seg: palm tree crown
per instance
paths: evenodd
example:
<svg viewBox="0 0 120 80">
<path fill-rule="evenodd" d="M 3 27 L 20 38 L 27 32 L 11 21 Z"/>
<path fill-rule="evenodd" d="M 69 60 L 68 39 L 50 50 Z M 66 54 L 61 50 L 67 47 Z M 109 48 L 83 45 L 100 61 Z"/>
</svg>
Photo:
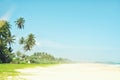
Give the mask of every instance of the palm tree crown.
<svg viewBox="0 0 120 80">
<path fill-rule="evenodd" d="M 11 48 L 11 44 L 14 43 L 15 37 L 15 35 L 11 35 L 7 37 L 6 41 L 9 45 Z"/>
<path fill-rule="evenodd" d="M 32 49 L 32 48 L 35 44 L 35 38 L 33 34 L 32 33 L 28 35 L 28 37 L 25 42 L 24 50 L 27 51 Z"/>
<path fill-rule="evenodd" d="M 24 44 L 25 40 L 24 37 L 21 37 L 19 41 L 19 44 Z"/>
<path fill-rule="evenodd" d="M 19 29 L 20 29 L 24 28 L 24 24 L 25 22 L 24 18 L 21 17 L 16 20 L 18 21 L 15 21 L 15 22 Z"/>
<path fill-rule="evenodd" d="M 33 47 L 34 46 L 36 41 L 35 42 L 35 38 L 34 34 L 31 33 L 31 35 L 30 33 L 26 39 L 23 37 L 22 36 L 19 42 L 19 44 L 24 45 L 23 47 L 25 51 L 30 51 Z"/>
</svg>

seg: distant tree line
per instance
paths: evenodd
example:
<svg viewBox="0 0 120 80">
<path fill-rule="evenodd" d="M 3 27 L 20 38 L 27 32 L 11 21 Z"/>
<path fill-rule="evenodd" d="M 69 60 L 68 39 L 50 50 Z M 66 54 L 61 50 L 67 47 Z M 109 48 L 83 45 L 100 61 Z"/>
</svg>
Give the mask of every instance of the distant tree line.
<svg viewBox="0 0 120 80">
<path fill-rule="evenodd" d="M 24 54 L 19 51 L 18 50 L 15 54 L 13 59 L 11 63 L 23 64 L 28 63 L 42 64 L 46 64 L 50 63 L 48 64 L 61 63 L 66 63 L 70 62 L 70 60 L 62 58 L 57 58 L 50 54 L 43 52 L 36 52 L 31 55 L 28 55 Z"/>
</svg>

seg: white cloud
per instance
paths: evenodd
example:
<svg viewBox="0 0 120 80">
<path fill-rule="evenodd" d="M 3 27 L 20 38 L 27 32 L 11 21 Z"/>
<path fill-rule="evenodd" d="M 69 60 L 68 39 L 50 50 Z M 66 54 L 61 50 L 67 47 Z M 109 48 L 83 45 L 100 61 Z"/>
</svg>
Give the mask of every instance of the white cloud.
<svg viewBox="0 0 120 80">
<path fill-rule="evenodd" d="M 52 41 L 48 40 L 39 40 L 41 41 L 37 41 L 36 44 L 38 47 L 43 47 L 57 49 L 63 49 L 76 50 L 120 50 L 120 48 L 113 47 L 105 46 L 81 46 L 69 45 L 65 44 Z"/>
<path fill-rule="evenodd" d="M 36 40 L 36 45 L 40 47 L 41 45 L 41 43 L 37 41 Z"/>
<path fill-rule="evenodd" d="M 66 48 L 70 48 L 70 46 L 60 43 L 48 40 L 41 40 L 36 42 L 37 46 L 41 47 L 54 48 L 60 48 L 58 49 Z"/>
</svg>

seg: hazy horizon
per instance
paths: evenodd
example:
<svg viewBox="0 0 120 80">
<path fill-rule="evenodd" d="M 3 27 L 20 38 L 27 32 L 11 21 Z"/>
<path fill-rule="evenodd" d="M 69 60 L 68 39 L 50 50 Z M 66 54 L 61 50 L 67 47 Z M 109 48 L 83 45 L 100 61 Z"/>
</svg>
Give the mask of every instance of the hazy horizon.
<svg viewBox="0 0 120 80">
<path fill-rule="evenodd" d="M 30 33 L 34 34 L 36 38 L 36 45 L 33 49 L 31 53 L 34 52 L 39 52 L 39 51 L 43 52 L 43 51 L 51 54 L 57 57 L 62 57 L 70 59 L 76 61 L 107 61 L 120 62 L 120 9 L 120 1 L 118 0 L 98 0 L 100 1 L 90 0 L 92 1 L 87 0 L 81 1 L 83 0 L 61 0 L 57 1 L 53 0 L 47 0 L 43 1 L 39 0 L 29 0 L 31 1 L 23 0 L 20 1 L 16 0 L 1 0 L 0 3 L 1 10 L 0 11 L 0 19 L 4 19 L 9 21 L 11 24 L 13 34 L 17 35 L 16 40 L 16 44 L 13 45 L 15 51 L 21 50 L 21 46 L 18 45 L 18 39 L 22 36 L 26 36 Z M 24 30 L 21 30 L 19 32 L 15 25 L 14 22 L 18 17 L 24 17 L 26 21 Z"/>
</svg>

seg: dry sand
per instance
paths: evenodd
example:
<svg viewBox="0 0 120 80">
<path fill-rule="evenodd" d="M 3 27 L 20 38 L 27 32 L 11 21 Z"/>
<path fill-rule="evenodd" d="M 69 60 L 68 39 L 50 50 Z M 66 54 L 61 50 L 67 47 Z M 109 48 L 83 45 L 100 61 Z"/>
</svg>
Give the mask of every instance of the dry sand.
<svg viewBox="0 0 120 80">
<path fill-rule="evenodd" d="M 120 80 L 120 67 L 115 67 L 103 64 L 87 63 L 80 63 L 78 64 L 65 64 L 54 66 L 49 67 L 45 68 L 41 67 L 32 68 L 22 69 L 17 70 L 17 71 L 23 73 L 18 77 L 27 80 Z"/>
</svg>

